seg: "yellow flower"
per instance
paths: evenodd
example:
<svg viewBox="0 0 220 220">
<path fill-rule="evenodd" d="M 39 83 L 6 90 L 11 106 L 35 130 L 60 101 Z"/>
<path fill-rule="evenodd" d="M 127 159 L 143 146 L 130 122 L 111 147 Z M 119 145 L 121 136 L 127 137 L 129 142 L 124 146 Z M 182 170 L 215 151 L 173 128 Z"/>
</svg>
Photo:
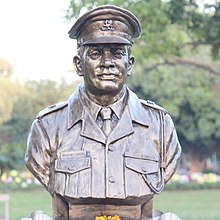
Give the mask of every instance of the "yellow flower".
<svg viewBox="0 0 220 220">
<path fill-rule="evenodd" d="M 208 173 L 210 174 L 206 174 L 205 177 L 205 182 L 210 183 L 214 183 L 218 182 L 218 176 L 214 173 Z"/>
<path fill-rule="evenodd" d="M 96 216 L 96 220 L 106 220 L 106 216 Z"/>
<path fill-rule="evenodd" d="M 109 220 L 121 220 L 119 216 L 115 215 L 116 216 L 114 216 Z"/>
<path fill-rule="evenodd" d="M 15 180 L 15 182 L 19 184 L 20 182 L 21 184 L 21 180 L 22 181 L 20 177 L 16 177 Z"/>
<path fill-rule="evenodd" d="M 10 172 L 10 176 L 15 177 L 19 176 L 18 175 L 18 172 L 15 170 L 11 170 Z"/>
<path fill-rule="evenodd" d="M 5 173 L 3 173 L 1 177 L 1 179 L 3 182 L 6 181 L 7 177 L 7 174 Z"/>
<path fill-rule="evenodd" d="M 180 179 L 180 175 L 176 174 L 174 174 L 171 179 L 172 182 L 178 182 Z"/>
</svg>

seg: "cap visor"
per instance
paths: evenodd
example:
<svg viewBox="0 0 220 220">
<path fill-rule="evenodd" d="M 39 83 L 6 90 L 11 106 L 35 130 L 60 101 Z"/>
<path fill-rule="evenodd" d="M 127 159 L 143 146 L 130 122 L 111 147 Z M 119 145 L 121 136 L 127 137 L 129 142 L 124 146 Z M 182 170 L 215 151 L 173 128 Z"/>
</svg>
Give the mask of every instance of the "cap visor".
<svg viewBox="0 0 220 220">
<path fill-rule="evenodd" d="M 83 44 L 83 45 L 94 44 L 127 44 L 131 45 L 132 43 L 126 39 L 121 37 L 115 36 L 110 36 L 112 37 L 106 36 L 102 36 L 104 37 L 99 37 L 92 39 L 86 40 Z"/>
</svg>

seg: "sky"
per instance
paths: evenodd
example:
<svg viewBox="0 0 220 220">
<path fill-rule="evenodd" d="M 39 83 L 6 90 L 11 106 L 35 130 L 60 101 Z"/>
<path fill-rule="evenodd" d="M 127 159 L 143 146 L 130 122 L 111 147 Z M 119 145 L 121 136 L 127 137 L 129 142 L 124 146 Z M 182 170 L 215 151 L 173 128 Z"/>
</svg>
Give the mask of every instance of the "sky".
<svg viewBox="0 0 220 220">
<path fill-rule="evenodd" d="M 0 0 L 0 57 L 8 61 L 14 68 L 14 77 L 22 81 L 31 80 L 49 79 L 59 81 L 61 77 L 62 77 L 69 81 L 74 80 L 76 76 L 73 72 L 72 58 L 76 53 L 76 42 L 68 37 L 68 32 L 75 21 L 67 22 L 64 17 L 65 15 L 65 11 L 69 5 L 69 0 Z"/>
</svg>

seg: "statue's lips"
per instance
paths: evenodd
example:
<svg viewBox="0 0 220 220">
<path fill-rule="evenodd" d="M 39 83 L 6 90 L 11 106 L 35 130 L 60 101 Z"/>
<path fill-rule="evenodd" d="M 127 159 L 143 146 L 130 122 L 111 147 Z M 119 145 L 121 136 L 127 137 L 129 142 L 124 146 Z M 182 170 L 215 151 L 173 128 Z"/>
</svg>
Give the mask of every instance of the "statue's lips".
<svg viewBox="0 0 220 220">
<path fill-rule="evenodd" d="M 112 73 L 101 73 L 103 74 L 98 74 L 98 78 L 101 80 L 113 80 L 118 79 L 118 74 Z"/>
</svg>

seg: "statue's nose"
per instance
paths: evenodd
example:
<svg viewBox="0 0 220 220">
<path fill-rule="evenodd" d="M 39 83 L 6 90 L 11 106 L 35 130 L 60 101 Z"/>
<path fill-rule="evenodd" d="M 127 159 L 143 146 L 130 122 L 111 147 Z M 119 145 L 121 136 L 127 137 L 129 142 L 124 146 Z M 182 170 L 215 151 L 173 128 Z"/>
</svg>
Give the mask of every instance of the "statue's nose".
<svg viewBox="0 0 220 220">
<path fill-rule="evenodd" d="M 102 55 L 101 64 L 102 67 L 109 68 L 114 67 L 114 62 L 112 58 L 112 54 L 111 54 L 110 50 L 105 50 Z"/>
</svg>

